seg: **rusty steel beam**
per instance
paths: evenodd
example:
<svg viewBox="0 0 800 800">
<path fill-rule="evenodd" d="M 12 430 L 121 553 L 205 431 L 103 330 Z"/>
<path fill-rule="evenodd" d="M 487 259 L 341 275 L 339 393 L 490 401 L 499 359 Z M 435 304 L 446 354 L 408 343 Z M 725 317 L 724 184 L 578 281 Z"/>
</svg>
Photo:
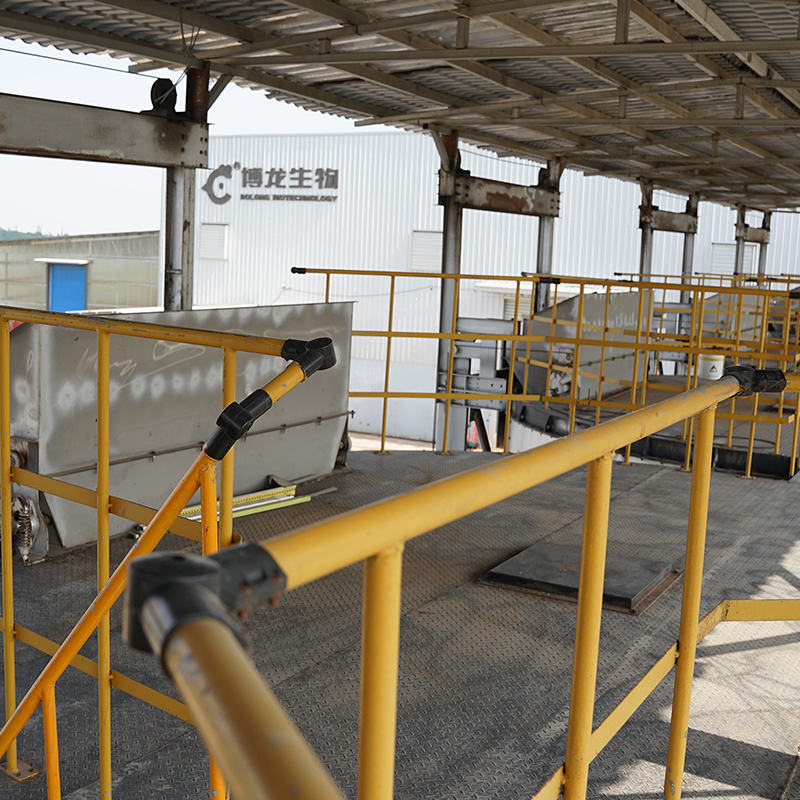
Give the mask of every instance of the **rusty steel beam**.
<svg viewBox="0 0 800 800">
<path fill-rule="evenodd" d="M 534 216 L 556 217 L 559 212 L 560 196 L 559 192 L 536 186 L 524 186 L 496 180 L 475 177 L 464 171 L 459 171 L 454 174 L 440 171 L 439 197 L 453 196 L 457 203 L 466 208 Z"/>
</svg>

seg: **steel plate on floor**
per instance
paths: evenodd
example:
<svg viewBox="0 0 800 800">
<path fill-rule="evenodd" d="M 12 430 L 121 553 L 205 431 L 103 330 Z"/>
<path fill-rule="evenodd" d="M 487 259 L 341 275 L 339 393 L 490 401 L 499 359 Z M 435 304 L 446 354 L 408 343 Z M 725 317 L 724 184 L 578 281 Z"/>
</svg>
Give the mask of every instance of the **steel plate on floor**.
<svg viewBox="0 0 800 800">
<path fill-rule="evenodd" d="M 486 582 L 514 588 L 520 588 L 573 601 L 577 600 L 581 548 L 577 545 L 557 544 L 545 541 L 533 545 L 491 569 L 486 576 Z M 603 602 L 607 608 L 639 615 L 676 581 L 680 573 L 674 570 L 671 563 L 638 557 L 609 554 L 607 558 Z"/>
</svg>

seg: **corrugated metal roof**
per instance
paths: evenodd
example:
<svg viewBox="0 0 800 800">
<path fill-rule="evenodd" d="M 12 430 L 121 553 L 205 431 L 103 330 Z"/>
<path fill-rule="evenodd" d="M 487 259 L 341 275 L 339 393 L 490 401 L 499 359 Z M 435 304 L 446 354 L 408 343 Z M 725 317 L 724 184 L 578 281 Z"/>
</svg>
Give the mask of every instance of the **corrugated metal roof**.
<svg viewBox="0 0 800 800">
<path fill-rule="evenodd" d="M 82 52 L 131 57 L 144 69 L 166 64 L 196 66 L 207 60 L 215 74 L 231 74 L 242 84 L 264 87 L 274 97 L 309 108 L 412 129 L 458 129 L 464 139 L 498 152 L 543 160 L 557 158 L 586 171 L 611 173 L 626 178 L 645 178 L 674 191 L 700 193 L 703 197 L 760 208 L 800 205 L 800 162 L 785 161 L 796 157 L 800 122 L 800 51 L 797 3 L 739 0 L 631 0 L 627 36 L 623 36 L 616 0 L 453 1 L 449 0 L 203 0 L 0 0 L 0 35 Z M 655 45 L 651 53 L 625 51 L 626 43 Z M 608 127 L 588 126 L 584 119 L 608 118 Z M 541 47 L 563 47 L 556 56 L 542 57 Z M 745 53 L 734 50 L 736 40 L 745 40 Z M 680 164 L 683 159 L 693 162 L 689 171 Z"/>
</svg>

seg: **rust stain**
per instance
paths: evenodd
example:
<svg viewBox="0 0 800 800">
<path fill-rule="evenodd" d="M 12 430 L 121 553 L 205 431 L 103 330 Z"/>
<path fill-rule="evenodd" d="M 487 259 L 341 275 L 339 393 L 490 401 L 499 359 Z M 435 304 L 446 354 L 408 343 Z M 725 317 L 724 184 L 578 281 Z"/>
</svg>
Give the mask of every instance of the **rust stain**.
<svg viewBox="0 0 800 800">
<path fill-rule="evenodd" d="M 523 197 L 513 196 L 500 192 L 487 192 L 486 197 L 488 203 L 494 210 L 515 213 L 523 213 L 528 210 L 527 200 Z"/>
</svg>

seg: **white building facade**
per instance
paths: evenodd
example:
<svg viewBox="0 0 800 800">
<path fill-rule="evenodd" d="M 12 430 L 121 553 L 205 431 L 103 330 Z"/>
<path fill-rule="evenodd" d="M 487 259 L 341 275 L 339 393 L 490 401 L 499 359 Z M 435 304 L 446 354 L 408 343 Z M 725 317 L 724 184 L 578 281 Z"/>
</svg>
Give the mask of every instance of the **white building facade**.
<svg viewBox="0 0 800 800">
<path fill-rule="evenodd" d="M 209 170 L 198 171 L 196 263 L 194 298 L 195 306 L 292 304 L 322 299 L 324 279 L 290 273 L 293 266 L 379 270 L 440 271 L 442 209 L 437 203 L 438 154 L 429 136 L 400 133 L 372 133 L 211 137 Z M 565 275 L 612 277 L 615 272 L 636 273 L 639 264 L 638 185 L 568 170 L 561 180 L 561 213 L 555 224 L 553 273 Z M 488 277 L 535 270 L 538 221 L 534 218 L 467 210 L 464 219 L 461 272 L 488 276 L 464 285 L 459 313 L 464 316 L 501 317 L 508 314 L 509 295 Z M 701 202 L 694 258 L 694 272 L 733 271 L 735 210 Z M 355 299 L 354 329 L 384 329 L 388 312 L 389 278 L 332 278 L 331 299 Z M 390 390 L 429 392 L 434 388 L 435 348 L 431 340 L 394 339 Z M 395 330 L 438 330 L 438 281 L 418 278 L 397 280 L 394 320 Z M 535 184 L 539 166 L 517 159 L 501 159 L 471 147 L 463 147 L 461 166 L 476 175 L 526 185 Z M 774 214 L 766 268 L 769 274 L 794 273 L 800 245 L 800 221 L 795 214 Z M 384 384 L 385 345 L 382 339 L 357 339 L 353 342 L 351 390 L 381 391 Z M 430 439 L 433 423 L 432 400 L 392 400 L 388 434 Z M 652 272 L 662 274 L 680 273 L 682 235 L 656 232 Z M 380 431 L 381 400 L 352 399 L 354 430 Z M 682 210 L 686 199 L 656 191 L 655 203 L 666 210 Z M 748 245 L 744 270 L 753 272 L 757 263 L 757 245 Z M 748 222 L 760 225 L 760 214 L 752 214 Z"/>
</svg>

